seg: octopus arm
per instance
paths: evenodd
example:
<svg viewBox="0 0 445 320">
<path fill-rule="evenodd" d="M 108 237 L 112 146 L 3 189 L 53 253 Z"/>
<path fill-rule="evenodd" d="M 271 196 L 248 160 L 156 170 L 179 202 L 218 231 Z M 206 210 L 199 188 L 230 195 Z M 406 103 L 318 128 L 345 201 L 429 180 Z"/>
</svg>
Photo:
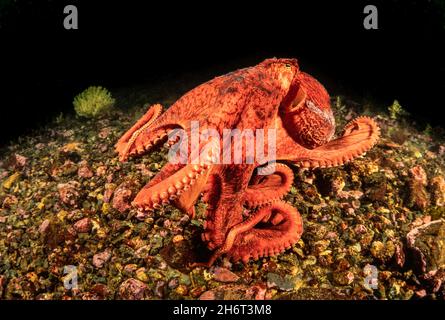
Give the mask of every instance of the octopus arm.
<svg viewBox="0 0 445 320">
<path fill-rule="evenodd" d="M 372 118 L 366 117 L 359 117 L 347 124 L 345 128 L 342 136 L 314 149 L 307 149 L 292 140 L 290 136 L 282 135 L 277 150 L 277 159 L 289 160 L 298 165 L 309 168 L 338 166 L 350 161 L 362 155 L 373 147 L 379 139 L 380 134 L 380 130 L 376 122 Z"/>
</svg>

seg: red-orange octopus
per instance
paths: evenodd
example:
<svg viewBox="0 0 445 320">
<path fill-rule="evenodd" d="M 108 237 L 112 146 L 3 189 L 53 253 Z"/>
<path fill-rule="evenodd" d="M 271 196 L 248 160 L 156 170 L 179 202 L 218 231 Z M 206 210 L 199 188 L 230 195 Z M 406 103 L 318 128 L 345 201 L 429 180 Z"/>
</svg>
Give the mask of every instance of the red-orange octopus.
<svg viewBox="0 0 445 320">
<path fill-rule="evenodd" d="M 264 140 L 264 149 L 275 143 L 275 159 L 263 158 L 250 159 L 246 151 L 250 142 L 242 140 L 242 163 L 223 163 L 213 161 L 221 155 L 222 149 L 206 148 L 216 142 L 210 138 L 199 143 L 198 151 L 209 157 L 186 156 L 187 163 L 169 163 L 137 194 L 132 204 L 141 210 L 153 210 L 164 204 L 170 203 L 190 214 L 194 214 L 194 205 L 200 196 L 207 205 L 202 239 L 214 253 L 207 265 L 213 264 L 216 258 L 224 254 L 233 260 L 246 262 L 251 258 L 275 255 L 290 247 L 300 239 L 303 231 L 302 219 L 296 208 L 281 199 L 290 191 L 294 176 L 293 171 L 285 163 L 310 168 L 337 166 L 363 154 L 375 144 L 379 136 L 379 129 L 375 121 L 367 117 L 360 117 L 350 122 L 345 128 L 342 136 L 332 141 L 335 124 L 328 93 L 320 83 L 309 75 L 301 71 L 295 59 L 274 59 L 268 59 L 253 67 L 238 70 L 211 80 L 189 91 L 162 114 L 162 106 L 154 105 L 147 112 L 115 145 L 121 161 L 125 161 L 131 156 L 140 155 L 153 150 L 168 140 L 170 145 L 178 142 L 168 138 L 173 129 L 181 129 L 187 134 L 193 134 L 192 122 L 199 122 L 199 132 L 203 133 L 207 129 L 214 129 L 222 137 L 224 129 L 250 130 L 256 134 L 257 129 L 275 130 L 275 140 L 267 136 Z M 260 175 L 258 169 L 268 165 L 269 175 Z M 234 153 L 234 147 L 230 145 L 229 151 Z"/>
</svg>

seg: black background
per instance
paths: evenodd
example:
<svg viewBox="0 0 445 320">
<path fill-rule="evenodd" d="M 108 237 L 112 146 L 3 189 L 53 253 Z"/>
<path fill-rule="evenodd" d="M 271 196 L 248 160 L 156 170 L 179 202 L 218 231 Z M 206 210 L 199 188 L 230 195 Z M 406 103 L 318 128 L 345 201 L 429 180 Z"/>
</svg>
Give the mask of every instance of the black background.
<svg viewBox="0 0 445 320">
<path fill-rule="evenodd" d="M 61 112 L 72 112 L 72 100 L 75 95 L 90 85 L 102 85 L 112 90 L 125 86 L 154 83 L 161 77 L 172 77 L 184 73 L 199 73 L 205 70 L 230 71 L 234 68 L 249 66 L 269 57 L 297 57 L 302 69 L 312 74 L 322 82 L 332 94 L 346 94 L 355 97 L 369 97 L 383 105 L 390 105 L 395 98 L 418 119 L 436 125 L 443 125 L 443 118 L 439 115 L 444 107 L 445 77 L 445 52 L 443 48 L 445 37 L 445 4 L 443 0 L 421 1 L 313 1 L 302 3 L 298 1 L 242 1 L 174 2 L 122 1 L 114 3 L 107 1 L 25 1 L 1 0 L 0 13 L 0 140 L 2 144 L 40 125 Z M 363 26 L 363 9 L 366 4 L 375 4 L 379 11 L 379 30 L 365 30 Z M 79 30 L 65 30 L 63 26 L 63 7 L 68 4 L 75 4 L 79 12 Z"/>
</svg>

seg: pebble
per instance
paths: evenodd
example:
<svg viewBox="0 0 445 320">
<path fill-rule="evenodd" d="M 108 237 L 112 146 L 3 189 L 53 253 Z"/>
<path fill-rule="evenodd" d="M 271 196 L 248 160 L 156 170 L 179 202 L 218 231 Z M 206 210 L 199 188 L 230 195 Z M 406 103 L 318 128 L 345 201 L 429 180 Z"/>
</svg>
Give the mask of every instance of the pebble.
<svg viewBox="0 0 445 320">
<path fill-rule="evenodd" d="M 188 287 L 185 285 L 181 284 L 177 286 L 175 290 L 176 293 L 181 296 L 184 296 L 188 294 Z"/>
<path fill-rule="evenodd" d="M 147 297 L 149 288 L 148 287 L 145 283 L 141 281 L 136 279 L 131 278 L 126 280 L 120 285 L 119 290 L 120 297 L 124 299 L 131 300 L 139 300 L 143 299 Z"/>
<path fill-rule="evenodd" d="M 76 181 L 70 181 L 67 183 L 62 183 L 57 185 L 57 187 L 61 201 L 66 204 L 73 206 L 76 206 L 79 196 L 80 196 L 78 191 L 76 190 L 80 189 L 80 183 Z"/>
<path fill-rule="evenodd" d="M 125 183 L 124 183 L 119 186 L 118 186 L 114 192 L 114 194 L 112 202 L 112 206 L 117 210 L 122 213 L 131 208 L 130 202 L 131 194 L 132 196 L 132 192 L 128 187 L 127 188 Z"/>
<path fill-rule="evenodd" d="M 171 289 L 176 289 L 179 285 L 179 280 L 176 278 L 171 279 L 168 283 L 168 288 Z"/>
<path fill-rule="evenodd" d="M 156 296 L 162 299 L 165 296 L 166 292 L 166 287 L 167 289 L 166 282 L 164 281 L 157 281 L 156 284 L 155 289 L 154 291 Z"/>
<path fill-rule="evenodd" d="M 413 255 L 414 259 L 416 273 L 420 275 L 426 275 L 431 272 L 435 273 L 441 269 L 445 269 L 445 219 L 440 219 L 429 222 L 417 227 L 413 228 L 406 236 L 407 247 Z M 434 243 L 434 246 L 428 245 Z"/>
<path fill-rule="evenodd" d="M 176 244 L 184 240 L 184 237 L 181 235 L 175 235 L 172 240 L 173 243 Z"/>
<path fill-rule="evenodd" d="M 104 139 L 108 137 L 112 131 L 113 130 L 109 127 L 104 127 L 106 128 L 102 128 L 98 134 L 98 136 L 102 139 Z"/>
<path fill-rule="evenodd" d="M 49 219 L 45 219 L 40 225 L 38 230 L 40 234 L 44 235 L 45 234 L 46 234 L 49 229 L 50 224 L 50 220 Z"/>
<path fill-rule="evenodd" d="M 83 161 L 79 163 L 78 174 L 79 177 L 84 178 L 89 178 L 93 177 L 94 173 L 93 172 L 88 165 L 87 161 Z"/>
<path fill-rule="evenodd" d="M 432 193 L 433 197 L 433 201 L 434 205 L 442 207 L 445 206 L 445 180 L 443 176 L 436 176 L 431 179 L 430 185 L 431 184 Z"/>
<path fill-rule="evenodd" d="M 294 289 L 296 285 L 298 278 L 297 276 L 292 276 L 288 274 L 284 275 L 282 275 L 275 273 L 268 273 L 267 276 L 267 286 L 268 288 L 272 288 L 276 287 L 282 290 L 286 291 L 290 291 Z"/>
<path fill-rule="evenodd" d="M 12 170 L 20 170 L 24 168 L 27 162 L 27 158 L 21 155 L 16 153 L 17 154 L 12 155 L 10 159 L 9 160 L 9 169 Z"/>
<path fill-rule="evenodd" d="M 213 279 L 217 281 L 226 283 L 235 282 L 239 280 L 239 276 L 225 268 L 220 267 L 216 267 L 213 271 Z"/>
<path fill-rule="evenodd" d="M 430 203 L 429 196 L 426 189 L 427 181 L 427 176 L 425 170 L 419 165 L 414 167 L 409 170 L 410 176 L 409 184 L 410 194 L 410 203 L 415 207 L 421 210 L 426 209 Z"/>
<path fill-rule="evenodd" d="M 389 240 L 385 244 L 380 241 L 374 241 L 371 246 L 370 250 L 372 255 L 376 258 L 384 262 L 388 261 L 394 254 L 395 250 L 395 246 L 393 242 Z"/>
<path fill-rule="evenodd" d="M 342 272 L 334 272 L 333 277 L 334 282 L 339 285 L 345 286 L 346 285 L 350 285 L 354 280 L 354 274 L 350 271 L 344 271 Z"/>
<path fill-rule="evenodd" d="M 89 218 L 84 218 L 78 221 L 74 224 L 74 228 L 77 232 L 82 233 L 88 233 L 90 232 L 93 225 L 91 219 Z"/>
<path fill-rule="evenodd" d="M 111 258 L 111 251 L 107 249 L 107 250 L 104 251 L 93 256 L 93 265 L 97 268 L 102 268 L 105 263 Z"/>
<path fill-rule="evenodd" d="M 96 170 L 96 175 L 100 177 L 105 176 L 107 172 L 107 166 L 103 165 L 99 166 L 98 166 Z"/>
</svg>

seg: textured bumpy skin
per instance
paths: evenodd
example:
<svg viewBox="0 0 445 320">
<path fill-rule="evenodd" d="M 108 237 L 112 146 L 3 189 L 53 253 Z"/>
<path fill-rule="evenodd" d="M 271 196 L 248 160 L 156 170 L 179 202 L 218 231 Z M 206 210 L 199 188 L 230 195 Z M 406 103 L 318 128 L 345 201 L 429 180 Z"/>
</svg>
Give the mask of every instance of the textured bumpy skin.
<svg viewBox="0 0 445 320">
<path fill-rule="evenodd" d="M 175 129 L 184 129 L 190 138 L 192 131 L 192 121 L 199 121 L 199 133 L 209 129 L 216 130 L 222 138 L 224 129 L 250 129 L 255 133 L 255 129 L 276 129 L 276 163 L 269 175 L 257 175 L 258 169 L 266 164 L 257 159 L 253 163 L 246 161 L 246 143 L 243 139 L 243 160 L 241 164 L 220 164 L 194 157 L 191 151 L 186 165 L 168 163 L 139 193 L 132 204 L 141 210 L 153 210 L 169 202 L 193 216 L 195 203 L 202 194 L 202 200 L 207 203 L 205 230 L 201 237 L 215 253 L 206 265 L 211 265 L 222 253 L 236 261 L 241 260 L 246 262 L 250 259 L 278 254 L 298 241 L 303 231 L 302 219 L 297 209 L 281 200 L 290 190 L 293 180 L 293 172 L 284 162 L 310 168 L 336 166 L 351 160 L 369 150 L 378 140 L 379 128 L 372 118 L 361 117 L 354 120 L 347 125 L 342 136 L 332 141 L 335 125 L 328 93 L 318 81 L 300 70 L 295 59 L 267 59 L 256 66 L 239 70 L 216 78 L 203 84 L 188 92 L 162 114 L 162 106 L 154 105 L 147 112 L 115 145 L 121 161 L 149 152 L 167 141 L 167 145 L 176 144 L 176 140 L 168 138 L 168 133 Z M 209 147 L 214 141 L 210 139 L 199 145 L 199 152 L 205 151 L 209 157 L 221 156 L 221 150 Z M 268 139 L 266 134 L 264 150 L 268 150 Z M 248 217 L 242 214 L 248 209 Z"/>
</svg>

